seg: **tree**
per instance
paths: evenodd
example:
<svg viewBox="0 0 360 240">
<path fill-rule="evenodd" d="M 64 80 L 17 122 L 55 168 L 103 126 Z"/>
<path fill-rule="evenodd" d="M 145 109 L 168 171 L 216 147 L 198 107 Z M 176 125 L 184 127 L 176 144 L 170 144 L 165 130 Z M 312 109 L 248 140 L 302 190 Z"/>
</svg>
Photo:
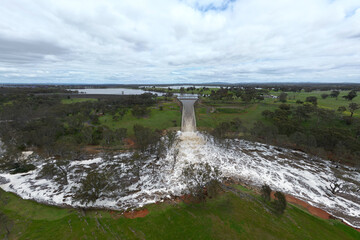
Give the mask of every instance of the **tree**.
<svg viewBox="0 0 360 240">
<path fill-rule="evenodd" d="M 290 105 L 288 104 L 283 104 L 279 105 L 279 107 L 281 110 L 288 111 L 290 110 Z"/>
<path fill-rule="evenodd" d="M 228 122 L 221 122 L 213 131 L 213 136 L 217 138 L 215 139 L 221 140 L 219 139 L 223 139 L 226 135 L 226 133 L 230 130 L 231 126 L 232 125 Z"/>
<path fill-rule="evenodd" d="M 262 116 L 266 117 L 264 118 L 270 119 L 274 117 L 274 112 L 273 112 L 269 110 L 265 110 L 262 112 Z"/>
<path fill-rule="evenodd" d="M 275 199 L 273 203 L 275 211 L 279 214 L 283 214 L 286 208 L 287 204 L 286 199 L 284 194 L 278 191 L 274 194 L 275 198 Z"/>
<path fill-rule="evenodd" d="M 329 187 L 326 188 L 333 194 L 335 194 L 339 192 L 341 188 L 341 184 L 339 182 L 337 178 L 333 179 L 330 182 Z"/>
<path fill-rule="evenodd" d="M 321 95 L 322 99 L 326 99 L 329 95 L 330 94 L 324 94 L 326 93 L 322 94 Z"/>
<path fill-rule="evenodd" d="M 346 107 L 344 106 L 339 106 L 337 110 L 338 112 L 342 113 L 346 111 Z"/>
<path fill-rule="evenodd" d="M 135 124 L 133 128 L 134 129 L 134 133 L 136 140 L 137 147 L 143 152 L 144 152 L 147 150 L 152 150 L 152 147 L 155 146 L 160 139 L 160 135 L 156 132 L 152 131 L 151 129 L 138 124 Z"/>
<path fill-rule="evenodd" d="M 283 92 L 279 95 L 279 101 L 284 103 L 288 100 L 287 99 L 288 94 Z"/>
<path fill-rule="evenodd" d="M 131 112 L 133 113 L 131 114 L 137 118 L 141 118 L 146 117 L 150 114 L 151 111 L 145 106 L 141 106 L 137 105 L 133 107 Z"/>
<path fill-rule="evenodd" d="M 306 98 L 306 102 L 310 102 L 311 103 L 315 106 L 317 105 L 317 97 L 314 96 L 310 96 Z"/>
<path fill-rule="evenodd" d="M 179 153 L 179 149 L 177 148 L 175 148 L 173 152 L 173 161 L 174 159 L 173 164 L 172 171 L 173 171 L 176 164 Z"/>
<path fill-rule="evenodd" d="M 343 98 L 347 99 L 349 101 L 353 101 L 351 100 L 357 96 L 357 94 L 355 90 L 353 90 L 349 92 L 348 95 L 343 96 Z"/>
<path fill-rule="evenodd" d="M 235 129 L 237 131 L 238 131 L 242 128 L 242 129 L 245 129 L 243 128 L 242 127 L 242 122 L 239 117 L 238 119 L 237 117 L 233 119 L 230 123 L 231 127 Z"/>
<path fill-rule="evenodd" d="M 129 110 L 125 108 L 121 108 L 118 113 L 119 113 L 120 119 L 122 119 L 127 112 Z"/>
<path fill-rule="evenodd" d="M 213 181 L 218 181 L 220 174 L 220 172 L 218 168 L 210 166 L 208 163 L 201 163 L 197 165 L 195 164 L 191 164 L 184 168 L 182 173 L 183 181 L 187 187 L 187 192 L 193 197 L 195 201 L 204 201 L 206 197 L 205 187 Z"/>
<path fill-rule="evenodd" d="M 167 139 L 166 137 L 167 141 L 167 148 L 169 148 L 175 143 L 176 137 L 176 132 L 174 131 L 167 131 L 166 135 Z"/>
<path fill-rule="evenodd" d="M 313 112 L 313 107 L 311 105 L 307 104 L 306 104 L 304 105 L 303 105 L 296 107 L 294 114 L 294 116 L 300 120 L 304 121 L 308 121 L 306 120 L 310 119 L 310 113 Z"/>
<path fill-rule="evenodd" d="M 337 100 L 340 93 L 340 91 L 337 91 L 335 90 L 330 93 L 330 97 L 335 98 L 337 99 L 335 100 Z"/>
<path fill-rule="evenodd" d="M 256 95 L 256 100 L 260 101 L 259 102 L 264 100 L 264 96 L 262 95 L 258 95 L 257 97 Z"/>
<path fill-rule="evenodd" d="M 86 177 L 81 180 L 80 185 L 80 186 L 77 191 L 73 197 L 74 201 L 80 201 L 81 204 L 87 204 L 91 202 L 94 203 L 98 199 L 104 196 L 110 191 L 114 190 L 115 186 L 115 184 L 111 181 L 110 176 L 111 178 L 111 171 L 97 172 L 99 171 L 93 170 L 92 171 L 88 173 Z"/>
<path fill-rule="evenodd" d="M 270 186 L 269 186 L 266 184 L 264 184 L 261 188 L 261 195 L 264 200 L 268 202 L 270 201 L 271 190 Z"/>
<path fill-rule="evenodd" d="M 43 178 L 44 179 L 52 179 L 56 181 L 58 183 L 62 185 L 67 185 L 68 183 L 68 175 L 69 161 L 63 160 L 55 160 L 45 164 L 40 171 L 36 178 L 39 179 Z"/>
<path fill-rule="evenodd" d="M 356 110 L 360 108 L 360 105 L 356 103 L 350 103 L 349 106 L 349 110 L 351 114 L 350 117 L 352 118 L 353 115 Z"/>
</svg>

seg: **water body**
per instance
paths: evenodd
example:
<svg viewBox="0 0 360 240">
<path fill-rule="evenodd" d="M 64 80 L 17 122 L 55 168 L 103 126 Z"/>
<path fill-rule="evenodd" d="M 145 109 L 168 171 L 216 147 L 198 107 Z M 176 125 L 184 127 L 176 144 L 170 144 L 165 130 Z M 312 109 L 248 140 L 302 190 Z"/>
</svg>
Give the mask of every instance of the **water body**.
<svg viewBox="0 0 360 240">
<path fill-rule="evenodd" d="M 84 89 L 68 89 L 72 91 L 77 91 L 80 93 L 86 94 L 105 95 L 140 95 L 146 93 L 150 93 L 155 94 L 159 96 L 162 96 L 166 94 L 166 93 L 150 91 L 147 91 L 140 89 L 120 88 L 88 88 Z M 179 97 L 186 98 L 197 98 L 198 96 L 197 94 L 193 94 L 183 93 L 185 94 L 178 93 L 174 93 L 174 95 Z"/>
<path fill-rule="evenodd" d="M 90 94 L 95 94 L 114 95 L 140 95 L 146 93 L 151 93 L 156 94 L 160 96 L 164 95 L 164 93 L 155 92 L 151 91 L 145 91 L 140 89 L 120 88 L 89 88 L 85 89 L 68 89 L 74 91 L 78 91 L 79 93 Z"/>
<path fill-rule="evenodd" d="M 205 85 L 170 85 L 166 86 L 155 86 L 156 88 L 160 88 L 169 89 L 167 88 L 175 89 L 179 89 L 183 87 L 184 88 L 194 87 L 197 88 L 219 88 L 222 86 L 217 86 L 213 85 L 215 86 Z M 153 87 L 151 86 L 139 86 L 142 87 Z M 228 86 L 224 86 L 222 87 L 226 87 Z"/>
</svg>

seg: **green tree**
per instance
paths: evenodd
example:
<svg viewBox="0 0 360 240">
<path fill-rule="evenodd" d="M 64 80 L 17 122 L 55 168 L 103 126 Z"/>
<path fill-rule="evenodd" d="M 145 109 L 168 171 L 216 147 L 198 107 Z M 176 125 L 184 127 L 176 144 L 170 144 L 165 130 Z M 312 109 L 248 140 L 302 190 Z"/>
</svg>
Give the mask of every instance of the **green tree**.
<svg viewBox="0 0 360 240">
<path fill-rule="evenodd" d="M 151 129 L 138 124 L 135 124 L 133 128 L 137 147 L 143 152 L 147 151 L 148 150 L 152 151 L 160 139 L 160 134 L 157 132 L 152 131 Z"/>
<path fill-rule="evenodd" d="M 209 184 L 214 184 L 219 178 L 221 173 L 218 168 L 210 166 L 208 163 L 201 163 L 197 165 L 195 164 L 191 164 L 184 168 L 182 174 L 183 181 L 187 187 L 187 192 L 193 197 L 195 201 L 205 201 L 206 197 L 205 187 L 209 186 Z M 211 195 L 214 196 L 214 193 Z M 214 189 L 210 190 L 213 191 Z M 214 187 L 216 186 L 211 186 Z"/>
<path fill-rule="evenodd" d="M 325 93 L 323 94 L 321 94 L 322 99 L 325 99 L 330 95 Z"/>
<path fill-rule="evenodd" d="M 272 191 L 269 185 L 265 184 L 261 187 L 261 195 L 264 200 L 268 202 L 270 201 L 270 199 L 271 191 Z"/>
<path fill-rule="evenodd" d="M 348 95 L 343 96 L 343 98 L 344 98 L 349 101 L 352 101 L 354 97 L 355 98 L 357 95 L 357 94 L 355 90 L 353 90 L 349 92 Z"/>
<path fill-rule="evenodd" d="M 310 102 L 311 103 L 315 106 L 317 105 L 317 97 L 314 96 L 310 96 L 306 98 L 306 102 Z"/>
<path fill-rule="evenodd" d="M 99 172 L 95 170 L 93 170 L 88 173 L 86 177 L 81 180 L 80 185 L 72 200 L 79 201 L 83 204 L 93 203 L 100 198 L 106 195 L 110 191 L 114 190 L 115 184 L 111 180 L 112 172 L 110 171 Z"/>
<path fill-rule="evenodd" d="M 359 104 L 355 103 L 350 103 L 349 106 L 349 110 L 351 114 L 350 117 L 352 118 L 355 111 L 360 108 Z"/>
<path fill-rule="evenodd" d="M 342 113 L 346 111 L 346 107 L 344 106 L 339 106 L 337 110 L 338 112 Z"/>
<path fill-rule="evenodd" d="M 287 204 L 286 199 L 284 194 L 278 191 L 274 194 L 275 199 L 273 203 L 274 208 L 277 213 L 279 214 L 283 214 L 286 208 Z"/>
<path fill-rule="evenodd" d="M 288 94 L 283 92 L 279 95 L 279 101 L 284 103 L 288 100 L 287 99 Z"/>
<path fill-rule="evenodd" d="M 262 112 L 262 116 L 268 119 L 270 119 L 274 117 L 274 112 L 273 112 L 269 110 L 265 110 Z"/>
<path fill-rule="evenodd" d="M 337 100 L 340 93 L 340 91 L 335 90 L 330 93 L 330 97 L 335 98 L 337 99 L 335 100 Z"/>
<path fill-rule="evenodd" d="M 149 116 L 150 112 L 151 112 L 150 109 L 149 109 L 145 106 L 143 106 L 135 105 L 132 109 L 131 113 L 133 113 L 131 114 L 137 118 L 141 118 Z"/>
</svg>

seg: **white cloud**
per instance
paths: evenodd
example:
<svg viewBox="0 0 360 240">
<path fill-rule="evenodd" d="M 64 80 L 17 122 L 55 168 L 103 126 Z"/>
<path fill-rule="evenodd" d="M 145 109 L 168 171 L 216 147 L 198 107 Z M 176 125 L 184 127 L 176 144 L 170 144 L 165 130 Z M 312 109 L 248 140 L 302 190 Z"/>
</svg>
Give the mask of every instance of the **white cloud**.
<svg viewBox="0 0 360 240">
<path fill-rule="evenodd" d="M 356 0 L 304 0 L 300 1 L 278 0 L 273 1 L 263 0 L 242 1 L 214 0 L 158 0 L 106 1 L 86 0 L 70 1 L 41 0 L 37 1 L 3 0 L 0 7 L 0 69 L 17 69 L 16 74 L 6 71 L 0 71 L 0 82 L 45 82 L 134 83 L 159 82 L 205 82 L 218 81 L 231 82 L 254 81 L 360 81 L 360 2 Z"/>
</svg>

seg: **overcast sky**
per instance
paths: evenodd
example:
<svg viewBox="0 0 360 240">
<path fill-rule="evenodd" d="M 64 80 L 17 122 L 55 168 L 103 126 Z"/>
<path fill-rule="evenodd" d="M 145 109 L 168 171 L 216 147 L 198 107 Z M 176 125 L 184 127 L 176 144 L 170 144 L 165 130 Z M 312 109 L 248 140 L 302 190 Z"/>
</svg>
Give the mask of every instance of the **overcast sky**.
<svg viewBox="0 0 360 240">
<path fill-rule="evenodd" d="M 360 82 L 360 0 L 146 0 L 1 0 L 0 7 L 0 83 L 116 83 L 120 84 L 135 83 L 176 83 L 227 82 L 231 83 L 244 82 L 296 82 L 300 81 L 333 82 Z"/>
</svg>

